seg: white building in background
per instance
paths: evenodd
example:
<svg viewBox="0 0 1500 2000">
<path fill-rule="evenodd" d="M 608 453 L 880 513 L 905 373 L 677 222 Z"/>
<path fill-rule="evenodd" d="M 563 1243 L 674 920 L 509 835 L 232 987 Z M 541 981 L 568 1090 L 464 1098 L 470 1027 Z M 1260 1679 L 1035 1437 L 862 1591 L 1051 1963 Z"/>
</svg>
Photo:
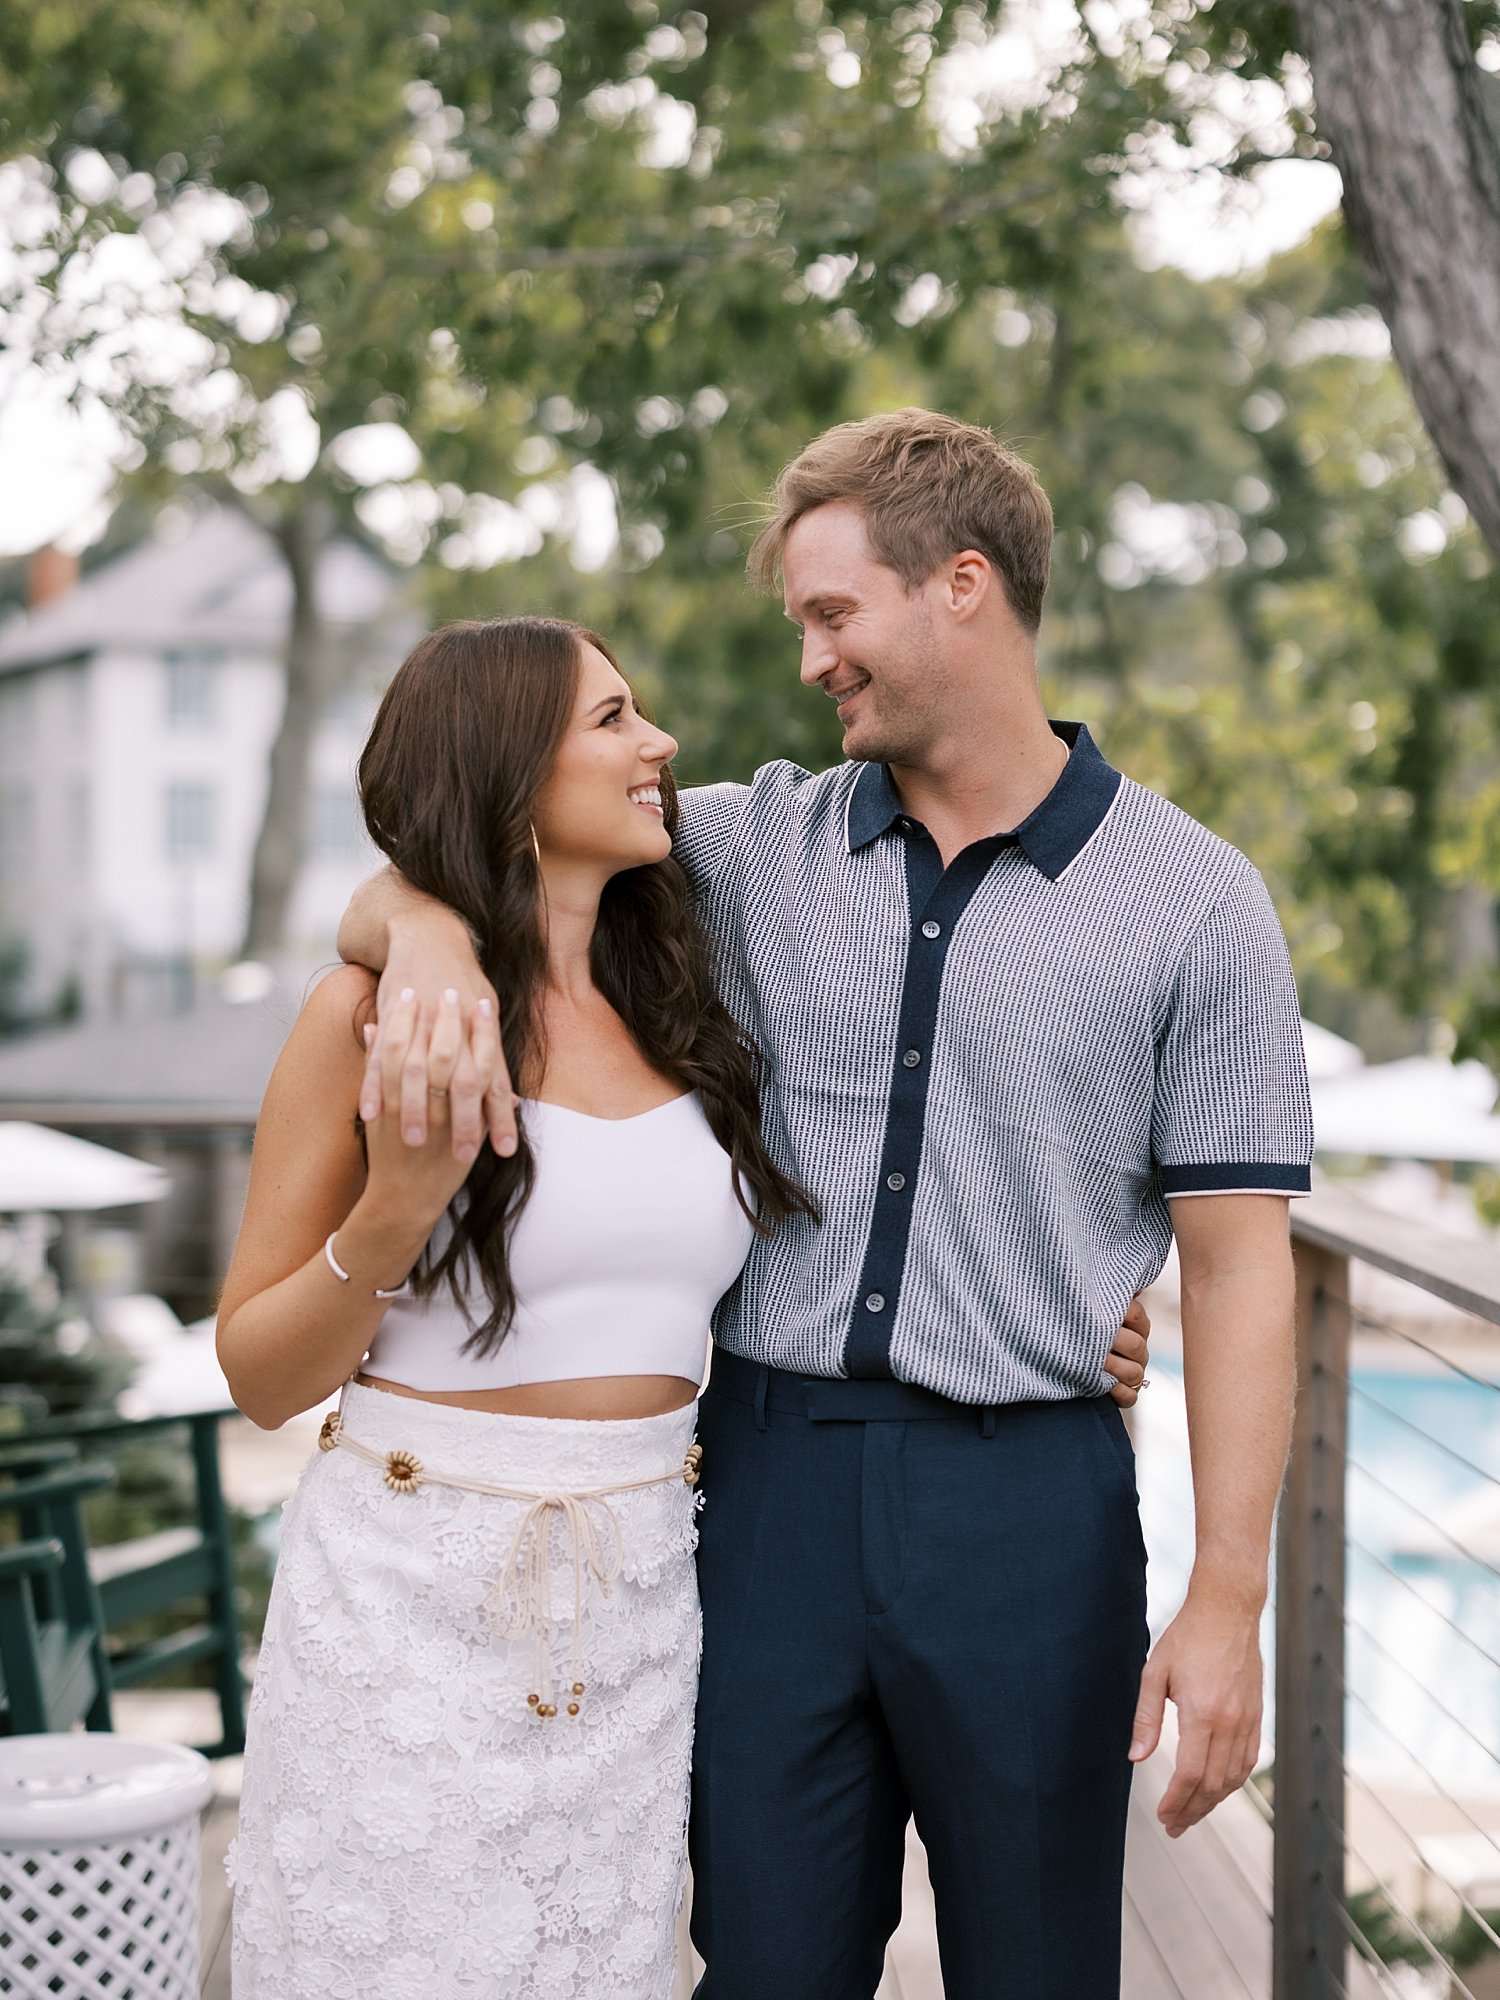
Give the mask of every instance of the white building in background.
<svg viewBox="0 0 1500 2000">
<path fill-rule="evenodd" d="M 193 971 L 221 964 L 236 952 L 244 927 L 252 851 L 264 806 L 269 752 L 284 700 L 279 660 L 290 614 L 290 580 L 273 542 L 237 510 L 209 506 L 190 516 L 171 512 L 157 533 L 79 581 L 75 562 L 48 549 L 33 559 L 31 608 L 0 625 L 0 956 L 23 959 L 18 998 L 26 1012 L 48 1011 L 73 988 L 91 1017 L 181 1005 Z M 356 663 L 314 743 L 307 856 L 297 885 L 287 943 L 294 959 L 328 958 L 339 914 L 373 855 L 358 820 L 353 779 L 357 757 L 381 689 L 415 635 L 392 571 L 353 540 L 332 544 L 317 577 L 321 608 Z"/>
</svg>

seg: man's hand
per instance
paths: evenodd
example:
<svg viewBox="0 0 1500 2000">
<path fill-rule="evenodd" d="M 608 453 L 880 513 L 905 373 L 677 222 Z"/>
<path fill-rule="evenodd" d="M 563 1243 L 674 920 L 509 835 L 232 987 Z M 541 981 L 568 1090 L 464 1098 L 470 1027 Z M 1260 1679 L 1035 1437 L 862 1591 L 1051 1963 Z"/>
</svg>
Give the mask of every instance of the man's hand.
<svg viewBox="0 0 1500 2000">
<path fill-rule="evenodd" d="M 1144 1670 L 1129 1755 L 1133 1763 L 1152 1755 L 1160 1739 L 1165 1700 L 1171 1699 L 1178 1709 L 1178 1750 L 1174 1772 L 1158 1806 L 1158 1818 L 1170 1837 L 1177 1838 L 1247 1780 L 1258 1760 L 1262 1714 L 1262 1668 L 1257 1611 L 1206 1595 L 1195 1598 L 1191 1588 L 1183 1607 L 1156 1644 Z"/>
<path fill-rule="evenodd" d="M 1151 1323 L 1141 1298 L 1138 1294 L 1132 1300 L 1104 1367 L 1115 1379 L 1115 1385 L 1108 1393 L 1121 1408 L 1128 1409 L 1134 1405 L 1147 1379 Z"/>
<path fill-rule="evenodd" d="M 428 1094 L 425 1122 L 427 1137 L 419 1146 L 406 1130 L 398 1130 L 394 1109 L 366 1120 L 364 1136 L 368 1171 L 366 1190 L 371 1208 L 378 1213 L 416 1218 L 429 1232 L 464 1182 L 477 1147 L 454 1145 L 449 1130 L 452 1100 L 449 1086 L 433 1085 Z M 454 989 L 449 989 L 440 1003 L 429 1040 L 427 1074 L 454 1073 L 452 1052 L 462 1041 L 462 1018 Z M 384 1021 L 392 1062 L 404 1076 L 404 1056 L 417 1029 L 415 996 L 397 1002 Z M 364 1029 L 367 1048 L 373 1044 L 377 1030 L 373 1023 Z M 474 1027 L 479 1027 L 478 1010 L 489 1004 L 482 1000 L 476 1004 Z"/>
<path fill-rule="evenodd" d="M 468 1165 L 475 1158 L 486 1128 L 496 1154 L 507 1157 L 516 1151 L 515 1099 L 500 1039 L 497 996 L 479 966 L 468 929 L 454 912 L 413 889 L 389 866 L 360 885 L 341 925 L 338 943 L 342 957 L 379 973 L 377 1030 L 367 1055 L 360 1096 L 360 1115 L 371 1125 L 387 1107 L 399 1108 L 401 1137 L 408 1146 L 423 1147 L 427 1139 L 429 1094 L 446 1092 L 453 1158 Z"/>
<path fill-rule="evenodd" d="M 495 1153 L 507 1157 L 516 1150 L 515 1101 L 499 1037 L 496 995 L 480 970 L 463 926 L 420 920 L 413 926 L 392 928 L 389 959 L 379 984 L 377 1031 L 369 1048 L 360 1095 L 361 1117 L 371 1125 L 386 1107 L 399 1108 L 401 1137 L 407 1146 L 421 1148 L 427 1143 L 429 1094 L 447 1094 L 453 1156 L 463 1163 L 473 1162 L 487 1127 Z"/>
</svg>

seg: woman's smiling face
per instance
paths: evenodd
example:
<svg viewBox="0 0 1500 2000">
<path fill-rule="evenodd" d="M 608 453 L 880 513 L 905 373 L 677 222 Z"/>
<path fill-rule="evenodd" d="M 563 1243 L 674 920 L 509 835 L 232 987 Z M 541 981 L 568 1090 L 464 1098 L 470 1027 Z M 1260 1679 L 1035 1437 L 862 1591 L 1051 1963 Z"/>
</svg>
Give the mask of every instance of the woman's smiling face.
<svg viewBox="0 0 1500 2000">
<path fill-rule="evenodd" d="M 548 777 L 536 797 L 532 818 L 543 858 L 562 862 L 602 864 L 610 874 L 660 861 L 672 851 L 659 786 L 662 771 L 679 749 L 676 740 L 637 713 L 630 687 L 612 662 L 592 644 L 580 641 L 580 666 L 573 712 Z"/>
</svg>

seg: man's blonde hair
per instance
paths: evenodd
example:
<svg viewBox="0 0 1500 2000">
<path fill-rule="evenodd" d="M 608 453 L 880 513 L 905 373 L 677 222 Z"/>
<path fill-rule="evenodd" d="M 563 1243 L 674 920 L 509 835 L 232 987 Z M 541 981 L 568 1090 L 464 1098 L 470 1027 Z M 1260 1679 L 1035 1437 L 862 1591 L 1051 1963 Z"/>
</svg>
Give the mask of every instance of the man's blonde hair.
<svg viewBox="0 0 1500 2000">
<path fill-rule="evenodd" d="M 1053 529 L 1052 509 L 1032 468 L 986 429 L 925 409 L 909 408 L 835 426 L 812 441 L 779 475 L 770 498 L 771 513 L 751 549 L 748 565 L 752 580 L 767 590 L 778 588 L 785 545 L 792 528 L 808 511 L 833 501 L 850 501 L 860 508 L 872 553 L 914 590 L 943 563 L 969 547 L 985 555 L 1000 577 L 1013 612 L 1029 633 L 1038 630 L 1048 580 Z"/>
</svg>

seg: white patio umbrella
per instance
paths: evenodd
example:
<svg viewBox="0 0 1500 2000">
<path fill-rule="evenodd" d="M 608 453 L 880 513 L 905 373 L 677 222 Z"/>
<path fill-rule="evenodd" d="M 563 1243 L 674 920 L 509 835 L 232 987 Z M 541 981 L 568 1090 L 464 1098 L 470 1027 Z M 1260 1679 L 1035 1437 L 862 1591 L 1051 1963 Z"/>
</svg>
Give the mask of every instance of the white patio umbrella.
<svg viewBox="0 0 1500 2000">
<path fill-rule="evenodd" d="M 1497 1092 L 1496 1078 L 1478 1061 L 1455 1065 L 1441 1058 L 1414 1057 L 1313 1080 L 1312 1095 L 1317 1148 L 1321 1152 L 1415 1160 L 1500 1164 L 1500 1118 L 1492 1114 Z"/>
<path fill-rule="evenodd" d="M 1301 1027 L 1309 1078 L 1316 1079 L 1343 1074 L 1363 1066 L 1365 1058 L 1361 1049 L 1354 1043 L 1303 1017 Z"/>
<path fill-rule="evenodd" d="M 24 1121 L 0 1121 L 0 1214 L 56 1213 L 124 1207 L 162 1199 L 169 1191 L 170 1177 L 163 1169 L 90 1142 Z"/>
</svg>

